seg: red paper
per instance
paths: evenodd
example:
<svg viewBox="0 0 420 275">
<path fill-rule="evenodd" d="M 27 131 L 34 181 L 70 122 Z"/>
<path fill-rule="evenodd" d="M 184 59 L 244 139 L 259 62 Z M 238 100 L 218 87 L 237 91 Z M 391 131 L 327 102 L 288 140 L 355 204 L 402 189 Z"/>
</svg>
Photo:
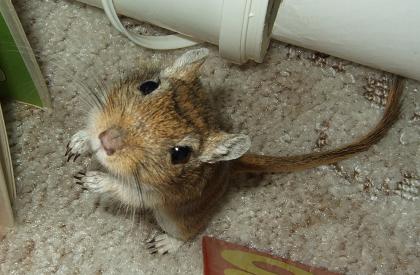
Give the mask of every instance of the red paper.
<svg viewBox="0 0 420 275">
<path fill-rule="evenodd" d="M 204 275 L 248 275 L 252 274 L 259 275 L 318 275 L 339 275 L 338 273 L 334 273 L 322 268 L 312 267 L 286 259 L 278 257 L 252 249 L 205 236 L 203 239 L 202 244 L 204 263 Z"/>
</svg>

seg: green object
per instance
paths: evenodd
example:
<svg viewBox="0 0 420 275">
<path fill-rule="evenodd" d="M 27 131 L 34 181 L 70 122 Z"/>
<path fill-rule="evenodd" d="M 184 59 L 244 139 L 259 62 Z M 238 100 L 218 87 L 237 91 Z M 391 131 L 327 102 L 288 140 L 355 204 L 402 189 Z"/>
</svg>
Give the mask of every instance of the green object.
<svg viewBox="0 0 420 275">
<path fill-rule="evenodd" d="M 30 48 L 20 22 L 10 1 L 0 0 L 4 3 L 0 3 L 0 97 L 5 99 L 5 97 L 40 107 L 45 107 L 49 105 L 49 101 L 48 92 L 43 78 L 35 58 Z"/>
</svg>

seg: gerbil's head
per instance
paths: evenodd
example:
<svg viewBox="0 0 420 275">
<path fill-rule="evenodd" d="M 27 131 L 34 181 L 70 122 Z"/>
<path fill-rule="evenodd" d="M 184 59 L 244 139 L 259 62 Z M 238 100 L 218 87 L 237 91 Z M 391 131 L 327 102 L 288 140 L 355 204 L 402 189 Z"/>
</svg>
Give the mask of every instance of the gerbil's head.
<svg viewBox="0 0 420 275">
<path fill-rule="evenodd" d="M 209 105 L 199 81 L 199 70 L 208 55 L 208 49 L 200 49 L 186 52 L 169 67 L 161 71 L 149 71 L 135 77 L 123 81 L 107 93 L 100 108 L 93 110 L 90 115 L 88 128 L 90 135 L 90 141 L 98 159 L 108 170 L 119 176 L 136 176 L 141 184 L 153 186 L 176 183 L 179 178 L 187 178 L 198 173 L 205 165 L 239 158 L 250 148 L 250 141 L 248 136 L 239 134 L 228 134 L 219 130 L 211 113 Z"/>
</svg>

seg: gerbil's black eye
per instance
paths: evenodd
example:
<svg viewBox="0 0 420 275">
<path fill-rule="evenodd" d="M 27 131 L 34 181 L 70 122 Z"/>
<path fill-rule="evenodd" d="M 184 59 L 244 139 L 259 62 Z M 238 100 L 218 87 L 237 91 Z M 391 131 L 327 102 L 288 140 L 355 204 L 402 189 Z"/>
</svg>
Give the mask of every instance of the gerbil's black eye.
<svg viewBox="0 0 420 275">
<path fill-rule="evenodd" d="M 177 146 L 173 148 L 172 148 L 170 154 L 171 152 L 171 158 L 172 164 L 183 164 L 188 162 L 190 158 L 192 151 L 191 147 L 185 146 Z"/>
<path fill-rule="evenodd" d="M 152 80 L 148 80 L 142 83 L 138 86 L 138 90 L 142 92 L 143 95 L 147 95 L 149 94 L 158 88 L 160 84 L 159 81 Z"/>
</svg>

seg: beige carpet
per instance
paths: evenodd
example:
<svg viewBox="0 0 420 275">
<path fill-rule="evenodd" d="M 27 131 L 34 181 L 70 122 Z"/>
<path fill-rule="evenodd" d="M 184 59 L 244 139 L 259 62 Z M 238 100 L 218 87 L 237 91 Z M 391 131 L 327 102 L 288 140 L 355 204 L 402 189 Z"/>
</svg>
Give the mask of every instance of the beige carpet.
<svg viewBox="0 0 420 275">
<path fill-rule="evenodd" d="M 145 50 L 134 45 L 121 36 L 111 27 L 102 11 L 70 1 L 50 0 L 18 0 L 15 4 L 31 43 L 38 53 L 43 73 L 49 81 L 54 109 L 51 113 L 16 104 L 7 104 L 6 112 L 18 187 L 18 197 L 15 205 L 17 225 L 0 243 L 0 274 L 202 274 L 202 258 L 199 238 L 185 246 L 176 254 L 164 256 L 150 256 L 142 242 L 157 230 L 148 216 L 132 218 L 123 208 L 119 213 L 98 200 L 95 195 L 83 192 L 74 184 L 72 176 L 90 162 L 87 158 L 68 165 L 64 159 L 65 146 L 70 136 L 83 125 L 82 93 L 76 81 L 93 87 L 96 78 L 110 84 L 121 73 L 136 69 L 153 58 L 170 62 L 184 50 L 162 53 Z M 382 142 L 368 151 L 340 164 L 291 174 L 269 175 L 264 177 L 246 176 L 234 180 L 227 199 L 204 233 L 226 240 L 254 247 L 307 264 L 326 267 L 331 270 L 351 274 L 415 274 L 420 272 L 420 203 L 419 199 L 420 173 L 420 83 L 409 80 L 406 85 L 401 119 Z M 340 60 L 278 43 L 272 43 L 264 64 L 231 65 L 219 58 L 215 47 L 208 45 L 212 53 L 202 69 L 202 81 L 211 93 L 227 129 L 249 134 L 253 140 L 252 152 L 283 155 L 327 149 L 351 140 L 368 130 L 381 115 L 383 109 L 380 105 L 390 75 Z M 153 33 L 159 30 L 127 22 L 133 28 L 142 32 Z"/>
</svg>

